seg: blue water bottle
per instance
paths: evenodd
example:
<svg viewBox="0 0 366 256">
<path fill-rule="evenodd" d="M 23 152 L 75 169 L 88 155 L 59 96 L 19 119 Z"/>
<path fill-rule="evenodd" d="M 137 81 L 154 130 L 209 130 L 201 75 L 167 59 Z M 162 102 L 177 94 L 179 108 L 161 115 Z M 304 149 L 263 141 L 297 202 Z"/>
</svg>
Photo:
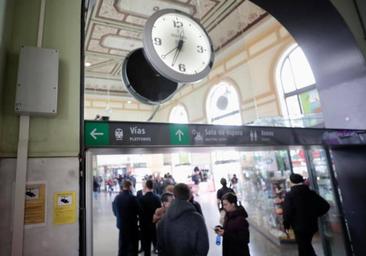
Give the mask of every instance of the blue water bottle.
<svg viewBox="0 0 366 256">
<path fill-rule="evenodd" d="M 221 245 L 221 236 L 217 234 L 216 239 L 216 245 L 219 246 Z"/>
</svg>

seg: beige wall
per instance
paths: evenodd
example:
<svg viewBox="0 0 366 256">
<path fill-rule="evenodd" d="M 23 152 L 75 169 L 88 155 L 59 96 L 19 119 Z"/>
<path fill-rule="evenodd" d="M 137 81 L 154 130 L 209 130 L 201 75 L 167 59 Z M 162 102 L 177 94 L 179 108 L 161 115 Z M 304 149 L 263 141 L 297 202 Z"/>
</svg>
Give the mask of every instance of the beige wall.
<svg viewBox="0 0 366 256">
<path fill-rule="evenodd" d="M 58 114 L 53 118 L 31 117 L 30 126 L 29 156 L 77 156 L 79 151 L 79 116 L 80 58 L 80 16 L 81 0 L 75 0 L 46 0 L 46 8 L 44 34 L 42 47 L 58 49 L 60 54 L 59 67 L 59 81 Z M 14 112 L 15 90 L 19 52 L 21 46 L 36 46 L 39 14 L 41 0 L 19 0 L 14 3 L 14 21 L 10 46 L 6 51 L 7 59 L 5 65 L 3 95 L 4 95 L 1 110 L 2 115 L 0 149 L 0 156 L 15 156 L 17 149 L 19 118 Z"/>
<path fill-rule="evenodd" d="M 46 224 L 41 227 L 26 229 L 24 233 L 24 255 L 79 255 L 79 247 L 78 204 L 76 204 L 76 220 L 74 224 L 57 225 L 53 224 L 53 196 L 55 192 L 72 191 L 76 193 L 76 203 L 79 202 L 79 154 L 80 84 L 80 22 L 81 0 L 46 0 L 43 43 L 41 47 L 59 49 L 59 71 L 58 112 L 56 116 L 50 118 L 42 117 L 30 117 L 29 146 L 29 156 L 27 164 L 27 181 L 43 181 L 47 183 L 46 189 L 47 205 Z M 1 201 L 0 206 L 0 255 L 10 255 L 12 234 L 12 223 L 16 170 L 16 157 L 18 142 L 19 118 L 14 112 L 15 88 L 17 76 L 19 52 L 21 46 L 36 46 L 37 40 L 38 21 L 40 12 L 41 0 L 6 0 L 7 4 L 12 3 L 12 23 L 5 23 L 6 32 L 0 30 L 2 39 L 7 40 L 5 47 L 0 50 L 0 62 L 4 61 L 3 79 L 0 79 L 2 92 L 2 101 L 0 100 L 0 184 Z M 0 0 L 0 8 L 4 6 L 4 1 Z M 4 17 L 1 8 L 0 19 Z M 0 29 L 2 25 L 0 21 Z"/>
<path fill-rule="evenodd" d="M 84 103 L 85 109 L 84 118 L 87 120 L 92 120 L 98 115 L 105 116 L 109 116 L 111 120 L 136 121 L 146 121 L 150 116 L 154 107 L 152 106 L 140 103 L 133 99 L 129 98 L 125 98 L 117 96 L 110 96 L 109 99 L 104 96 L 86 95 Z"/>
<path fill-rule="evenodd" d="M 4 0 L 0 0 L 0 107 L 1 105 L 3 92 L 4 80 L 3 82 L 4 76 L 4 72 L 6 57 L 6 50 L 7 50 L 9 46 L 12 24 L 12 20 L 14 11 L 13 4 L 15 4 L 11 1 Z M 1 115 L 0 117 L 0 125 L 1 123 Z"/>
<path fill-rule="evenodd" d="M 79 231 L 78 218 L 79 186 L 78 173 L 79 163 L 78 158 L 63 158 L 33 158 L 28 161 L 27 182 L 39 182 L 46 185 L 46 222 L 38 227 L 33 227 L 27 226 L 24 232 L 23 255 L 26 256 L 75 256 L 79 255 L 78 248 L 79 250 Z M 0 256 L 6 256 L 11 255 L 11 241 L 12 237 L 11 230 L 12 219 L 14 215 L 11 208 L 14 198 L 14 187 L 15 177 L 16 159 L 9 158 L 7 159 L 0 159 L 0 192 L 2 196 L 0 206 Z M 54 193 L 59 192 L 65 192 L 70 191 L 76 192 L 77 197 L 75 202 L 76 206 L 75 213 L 76 219 L 75 223 L 58 225 L 54 224 Z"/>
<path fill-rule="evenodd" d="M 227 81 L 233 84 L 239 94 L 241 109 L 243 123 L 247 123 L 259 118 L 266 117 L 277 116 L 281 115 L 280 103 L 278 99 L 275 78 L 276 65 L 281 55 L 294 41 L 283 27 L 274 18 L 268 17 L 255 29 L 245 34 L 243 39 L 235 42 L 233 46 L 223 52 L 218 54 L 214 68 L 207 79 L 200 84 L 192 85 L 188 85 L 183 89 L 168 103 L 163 105 L 156 116 L 154 120 L 164 122 L 168 121 L 169 114 L 172 108 L 177 104 L 182 104 L 187 108 L 188 112 L 189 121 L 196 123 L 207 123 L 207 118 L 205 109 L 207 96 L 212 86 L 221 81 Z"/>
<path fill-rule="evenodd" d="M 5 61 L 6 61 L 7 50 L 9 47 L 11 35 L 12 22 L 14 10 L 14 2 L 5 0 L 0 0 L 0 142 L 2 139 L 3 114 L 1 110 L 2 108 L 2 104 L 4 95 L 3 91 L 4 85 Z"/>
</svg>

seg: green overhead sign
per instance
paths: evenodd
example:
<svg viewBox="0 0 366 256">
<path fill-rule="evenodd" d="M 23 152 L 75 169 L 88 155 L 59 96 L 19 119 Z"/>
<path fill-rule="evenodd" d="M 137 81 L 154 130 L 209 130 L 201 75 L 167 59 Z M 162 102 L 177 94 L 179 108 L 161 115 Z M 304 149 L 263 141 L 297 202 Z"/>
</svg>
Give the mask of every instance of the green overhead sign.
<svg viewBox="0 0 366 256">
<path fill-rule="evenodd" d="M 175 145 L 189 145 L 190 143 L 190 138 L 188 125 L 186 125 L 182 124 L 182 125 L 175 124 L 173 125 L 169 125 L 170 137 L 170 144 Z"/>
<path fill-rule="evenodd" d="M 210 125 L 196 124 L 174 124 L 158 123 L 124 122 L 86 121 L 84 128 L 84 137 L 86 147 L 111 147 L 138 146 L 142 147 L 157 146 L 220 146 L 261 145 L 320 145 L 324 144 L 335 145 L 360 144 L 365 145 L 366 131 L 356 130 L 338 130 L 312 129 L 273 127 L 235 126 Z"/>
<path fill-rule="evenodd" d="M 88 145 L 109 145 L 109 125 L 108 123 L 98 122 L 92 122 L 90 123 L 86 123 L 85 128 L 85 143 Z"/>
</svg>

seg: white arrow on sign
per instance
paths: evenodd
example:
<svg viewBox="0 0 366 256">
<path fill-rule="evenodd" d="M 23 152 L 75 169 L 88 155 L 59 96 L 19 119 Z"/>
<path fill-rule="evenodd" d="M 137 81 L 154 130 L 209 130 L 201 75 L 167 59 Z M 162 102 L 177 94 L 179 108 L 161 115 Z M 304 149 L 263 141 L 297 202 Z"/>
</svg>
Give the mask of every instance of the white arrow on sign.
<svg viewBox="0 0 366 256">
<path fill-rule="evenodd" d="M 181 141 L 181 138 L 184 134 L 179 128 L 176 133 L 174 134 L 178 136 L 179 141 Z"/>
<path fill-rule="evenodd" d="M 105 134 L 101 132 L 96 132 L 96 128 L 94 128 L 90 134 L 96 141 L 97 137 L 95 137 L 100 135 L 101 136 Z"/>
</svg>

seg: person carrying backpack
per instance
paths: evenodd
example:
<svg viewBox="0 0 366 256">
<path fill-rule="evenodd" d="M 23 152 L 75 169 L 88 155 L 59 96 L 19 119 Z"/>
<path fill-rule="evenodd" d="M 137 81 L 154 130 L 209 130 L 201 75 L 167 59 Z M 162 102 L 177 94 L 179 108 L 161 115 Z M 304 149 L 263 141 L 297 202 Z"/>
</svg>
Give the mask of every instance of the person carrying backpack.
<svg viewBox="0 0 366 256">
<path fill-rule="evenodd" d="M 285 230 L 292 228 L 294 232 L 296 241 L 298 246 L 298 250 L 299 256 L 316 256 L 315 252 L 312 246 L 311 242 L 314 235 L 318 230 L 318 218 L 327 213 L 330 207 L 327 201 L 320 196 L 314 191 L 310 190 L 308 186 L 304 184 L 304 180 L 302 176 L 298 174 L 291 174 L 290 177 L 291 187 L 291 191 L 286 194 L 284 204 L 283 222 Z"/>
</svg>

